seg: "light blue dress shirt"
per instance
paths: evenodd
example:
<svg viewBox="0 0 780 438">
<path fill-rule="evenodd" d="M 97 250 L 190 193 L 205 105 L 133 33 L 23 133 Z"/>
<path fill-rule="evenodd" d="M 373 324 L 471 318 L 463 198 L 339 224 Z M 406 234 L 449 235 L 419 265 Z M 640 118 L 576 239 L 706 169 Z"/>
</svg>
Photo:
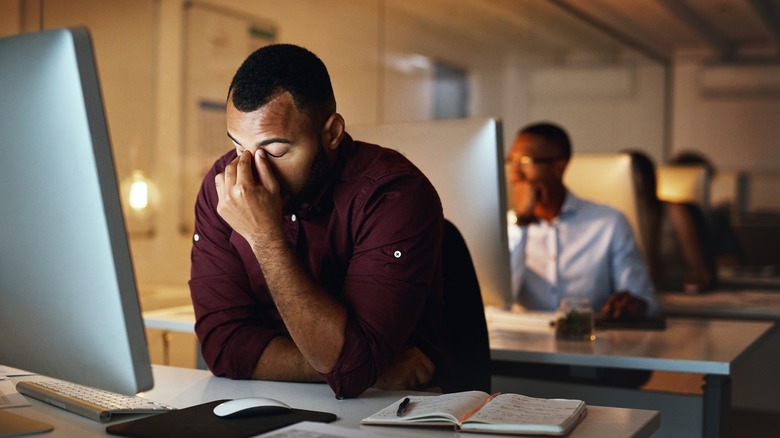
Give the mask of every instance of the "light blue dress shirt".
<svg viewBox="0 0 780 438">
<path fill-rule="evenodd" d="M 622 213 L 610 207 L 580 199 L 568 190 L 560 215 L 551 222 L 543 221 L 521 227 L 515 224 L 514 213 L 510 211 L 508 236 L 511 255 L 513 301 L 530 310 L 555 310 L 562 298 L 587 298 L 597 313 L 613 292 L 624 290 L 646 301 L 648 315 L 657 315 L 660 310 L 646 265 L 638 249 L 632 229 Z"/>
</svg>

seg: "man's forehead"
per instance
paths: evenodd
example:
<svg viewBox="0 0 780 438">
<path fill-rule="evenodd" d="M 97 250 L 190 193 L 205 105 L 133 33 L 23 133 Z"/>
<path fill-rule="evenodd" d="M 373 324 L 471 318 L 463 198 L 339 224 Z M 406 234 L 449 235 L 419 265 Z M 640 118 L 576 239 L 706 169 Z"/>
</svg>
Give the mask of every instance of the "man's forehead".
<svg viewBox="0 0 780 438">
<path fill-rule="evenodd" d="M 512 149 L 513 153 L 518 152 L 537 152 L 546 149 L 546 142 L 544 138 L 537 135 L 527 133 L 523 133 L 518 135 L 513 144 Z"/>
<path fill-rule="evenodd" d="M 287 119 L 293 117 L 299 113 L 290 94 L 286 92 L 275 97 L 255 111 L 263 119 L 271 119 L 271 120 L 279 118 Z"/>
<path fill-rule="evenodd" d="M 248 129 L 256 133 L 279 130 L 283 131 L 307 122 L 305 115 L 299 112 L 292 102 L 293 101 L 280 96 L 254 111 L 247 113 L 241 112 L 231 105 L 229 105 L 227 113 L 228 123 L 229 127 Z"/>
</svg>

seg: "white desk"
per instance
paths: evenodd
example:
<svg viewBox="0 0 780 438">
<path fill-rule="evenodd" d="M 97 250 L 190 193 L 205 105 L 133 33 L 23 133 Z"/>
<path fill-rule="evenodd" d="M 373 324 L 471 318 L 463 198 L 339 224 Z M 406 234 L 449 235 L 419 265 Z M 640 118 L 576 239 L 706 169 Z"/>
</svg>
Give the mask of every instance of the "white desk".
<svg viewBox="0 0 780 438">
<path fill-rule="evenodd" d="M 170 364 L 170 332 L 177 332 L 194 334 L 195 316 L 192 304 L 183 305 L 142 312 L 144 324 L 147 329 L 152 329 L 161 330 L 163 333 L 162 339 L 163 343 L 163 362 L 166 366 Z M 200 369 L 208 369 L 202 357 L 199 344 L 196 341 L 196 355 L 195 359 L 196 367 Z"/>
<path fill-rule="evenodd" d="M 671 292 L 665 292 L 657 294 L 666 315 L 712 318 L 749 319 L 756 320 L 769 320 L 780 321 L 780 290 L 746 289 L 744 290 L 719 290 L 697 294 L 687 294 Z"/>
<path fill-rule="evenodd" d="M 726 288 L 733 288 L 745 289 L 747 288 L 760 289 L 780 290 L 780 276 L 777 271 L 777 266 L 767 268 L 772 272 L 763 271 L 763 273 L 755 271 L 751 272 L 743 268 L 730 269 L 719 268 L 718 275 L 718 282 L 721 287 Z"/>
<path fill-rule="evenodd" d="M 700 318 L 772 321 L 780 322 L 780 289 L 759 289 L 726 289 L 697 294 L 688 294 L 669 292 L 658 293 L 658 298 L 667 315 Z M 747 366 L 741 367 L 737 375 L 732 376 L 733 385 L 732 406 L 741 409 L 767 412 L 780 413 L 780 375 L 776 372 L 780 365 L 780 327 L 777 327 L 768 338 L 761 344 L 761 348 L 752 352 Z"/>
<path fill-rule="evenodd" d="M 609 330 L 597 332 L 597 338 L 594 342 L 564 341 L 555 340 L 553 328 L 519 324 L 512 330 L 505 322 L 499 325 L 487 312 L 492 360 L 517 363 L 556 364 L 585 367 L 602 367 L 696 373 L 705 374 L 703 405 L 703 436 L 721 436 L 725 425 L 730 404 L 730 378 L 735 368 L 752 348 L 773 328 L 773 322 L 715 320 L 668 318 L 666 330 Z"/>
<path fill-rule="evenodd" d="M 412 437 L 429 436 L 459 436 L 451 429 L 372 426 L 360 426 L 359 421 L 406 395 L 409 391 L 383 391 L 371 389 L 356 399 L 337 400 L 328 386 L 324 384 L 316 384 L 258 381 L 241 381 L 215 377 L 206 371 L 162 366 L 154 366 L 155 389 L 141 395 L 180 408 L 215 400 L 254 396 L 264 396 L 279 399 L 297 408 L 332 412 L 338 416 L 338 420 L 332 424 L 343 427 L 365 430 L 375 434 Z M 658 411 L 589 406 L 588 416 L 569 434 L 569 438 L 634 437 L 648 437 L 660 427 L 660 417 Z M 35 400 L 31 400 L 32 407 L 15 408 L 9 411 L 55 425 L 54 432 L 42 436 L 51 437 L 80 437 L 105 436 L 105 424 L 98 423 Z"/>
<path fill-rule="evenodd" d="M 166 331 L 173 331 L 189 333 L 194 333 L 195 316 L 193 306 L 190 304 L 185 305 L 148 311 L 142 313 L 146 328 L 155 329 Z"/>
</svg>

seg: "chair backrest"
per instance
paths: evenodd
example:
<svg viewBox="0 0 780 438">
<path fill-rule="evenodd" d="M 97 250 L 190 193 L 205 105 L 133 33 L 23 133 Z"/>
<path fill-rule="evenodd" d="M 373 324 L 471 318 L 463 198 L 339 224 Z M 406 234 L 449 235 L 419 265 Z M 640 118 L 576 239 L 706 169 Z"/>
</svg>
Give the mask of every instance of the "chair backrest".
<svg viewBox="0 0 780 438">
<path fill-rule="evenodd" d="M 444 388 L 444 392 L 455 392 L 469 390 L 481 390 L 489 393 L 491 388 L 491 365 L 488 333 L 480 287 L 472 259 L 464 238 L 454 224 L 445 219 L 442 249 L 444 285 L 444 314 L 448 333 L 453 342 L 453 362 L 454 374 L 451 387 Z"/>
<path fill-rule="evenodd" d="M 664 286 L 678 291 L 682 289 L 692 292 L 700 292 L 709 290 L 717 286 L 716 256 L 712 240 L 711 227 L 700 207 L 692 203 L 677 203 L 667 202 L 664 207 L 676 239 L 675 244 L 668 247 L 666 251 L 677 251 L 684 262 L 685 267 L 683 278 L 666 278 Z M 661 254 L 662 261 L 673 260 L 674 254 Z M 662 271 L 667 270 L 662 267 Z"/>
<path fill-rule="evenodd" d="M 705 165 L 666 165 L 657 167 L 657 190 L 659 199 L 666 202 L 690 204 L 696 205 L 705 213 L 708 211 L 710 203 L 709 196 L 709 190 L 710 178 L 707 169 Z"/>
<path fill-rule="evenodd" d="M 638 203 L 634 189 L 633 171 L 630 153 L 584 153 L 573 155 L 568 165 L 564 178 L 565 186 L 579 197 L 595 202 L 608 205 L 623 213 L 631 226 L 640 249 L 644 252 L 647 242 L 643 241 L 639 223 Z"/>
</svg>

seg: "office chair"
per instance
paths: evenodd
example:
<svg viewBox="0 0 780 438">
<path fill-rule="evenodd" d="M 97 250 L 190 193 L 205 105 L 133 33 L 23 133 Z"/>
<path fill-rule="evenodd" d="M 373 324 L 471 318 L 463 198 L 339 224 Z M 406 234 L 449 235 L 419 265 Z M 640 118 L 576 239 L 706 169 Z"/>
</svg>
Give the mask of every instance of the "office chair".
<svg viewBox="0 0 780 438">
<path fill-rule="evenodd" d="M 455 392 L 469 390 L 481 390 L 489 393 L 491 386 L 491 366 L 488 334 L 481 291 L 471 256 L 465 241 L 456 226 L 449 221 L 445 220 L 443 239 L 444 313 L 449 336 L 453 341 L 453 361 L 454 375 L 452 387 L 444 388 L 445 392 Z"/>
<path fill-rule="evenodd" d="M 640 225 L 637 196 L 634 190 L 626 189 L 634 186 L 634 172 L 631 155 L 627 153 L 577 153 L 572 155 L 564 176 L 564 183 L 574 194 L 587 200 L 608 205 L 618 210 L 624 215 L 631 226 L 640 251 L 646 256 L 646 248 L 649 242 L 644 241 Z"/>
<path fill-rule="evenodd" d="M 657 193 L 659 199 L 666 202 L 682 204 L 691 204 L 697 206 L 706 215 L 710 206 L 709 189 L 711 178 L 711 171 L 704 165 L 678 165 L 677 164 L 657 166 Z"/>
<path fill-rule="evenodd" d="M 684 277 L 681 284 L 674 285 L 677 290 L 681 288 L 689 292 L 701 292 L 710 290 L 717 286 L 717 271 L 715 254 L 712 243 L 711 227 L 698 205 L 690 203 L 679 203 L 667 202 L 665 205 L 666 211 L 677 239 L 677 248 L 683 257 L 685 264 Z"/>
</svg>

